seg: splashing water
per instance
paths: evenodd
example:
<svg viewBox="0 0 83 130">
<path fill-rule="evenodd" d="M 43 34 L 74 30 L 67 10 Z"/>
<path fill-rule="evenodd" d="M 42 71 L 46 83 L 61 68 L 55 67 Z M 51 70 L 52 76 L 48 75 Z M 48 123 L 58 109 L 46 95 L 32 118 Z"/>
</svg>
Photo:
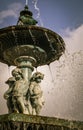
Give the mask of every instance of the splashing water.
<svg viewBox="0 0 83 130">
<path fill-rule="evenodd" d="M 65 54 L 61 57 L 59 61 L 54 62 L 54 65 L 52 62 L 53 66 L 51 64 L 51 68 L 55 68 L 56 74 L 55 72 L 56 76 L 57 79 L 54 80 L 58 81 L 58 79 L 62 77 L 62 79 L 67 78 L 67 77 L 65 76 L 69 74 L 70 78 L 72 76 L 73 79 L 73 75 L 75 77 L 77 77 L 78 74 L 81 74 L 82 70 L 83 62 L 83 51 L 81 51 L 77 52 L 72 54 L 73 55 L 69 54 Z M 79 73 L 75 73 L 78 71 L 79 69 Z M 62 73 L 65 74 L 63 77 Z M 71 71 L 71 75 L 70 73 Z"/>
<path fill-rule="evenodd" d="M 35 38 L 30 29 L 29 28 L 29 32 L 34 43 L 35 45 L 36 43 Z"/>
<path fill-rule="evenodd" d="M 36 11 L 37 11 L 37 18 L 39 21 L 41 26 L 43 27 L 44 26 L 40 15 L 40 10 L 37 5 L 38 4 L 38 0 L 33 0 L 32 2 Z"/>
<path fill-rule="evenodd" d="M 73 54 L 69 54 L 68 52 L 63 55 L 59 60 L 60 61 L 56 61 L 50 64 L 50 69 L 49 67 L 43 68 L 45 67 L 40 68 L 40 72 L 44 73 L 45 76 L 44 83 L 42 83 L 44 93 L 45 93 L 46 101 L 46 105 L 43 110 L 42 113 L 42 115 L 49 116 L 53 116 L 61 118 L 71 119 L 78 120 L 83 120 L 83 113 L 82 115 L 83 109 L 83 51 L 78 51 L 80 52 L 74 52 Z M 49 101 L 50 103 L 51 109 L 47 109 L 49 108 Z M 54 114 L 55 112 L 55 116 Z"/>
<path fill-rule="evenodd" d="M 63 116 L 64 118 L 75 119 L 83 120 L 82 112 L 83 106 L 83 99 L 82 101 L 83 97 L 83 51 L 78 51 L 80 52 L 76 52 L 71 55 L 72 54 L 66 54 L 61 57 L 58 63 L 58 61 L 57 61 L 51 64 L 51 70 L 53 73 L 52 72 L 55 82 L 55 89 L 53 86 L 51 90 L 52 94 L 52 95 L 51 95 L 53 100 L 54 100 L 54 104 L 55 104 L 53 107 L 54 109 L 56 105 L 57 107 L 55 111 L 55 113 L 57 113 L 59 112 L 59 116 Z M 59 104 L 57 104 L 57 102 L 59 99 Z M 61 110 L 60 108 L 60 104 L 62 108 Z M 53 98 L 53 94 L 54 95 L 54 99 Z M 57 109 L 58 107 L 59 109 L 59 110 Z M 55 97 L 56 94 L 56 99 Z M 65 110 L 64 108 L 65 105 Z M 63 113 L 62 111 L 63 108 Z M 58 116 L 57 114 L 55 115 Z M 77 114 L 78 113 L 80 114 Z"/>
<path fill-rule="evenodd" d="M 55 86 L 54 77 L 53 77 L 50 65 L 49 64 L 49 69 L 52 80 L 53 86 Z"/>
<path fill-rule="evenodd" d="M 12 30 L 12 34 L 15 40 L 15 43 L 17 47 L 18 53 L 20 56 L 20 52 L 18 44 L 18 39 L 17 34 L 13 31 L 15 30 Z"/>
<path fill-rule="evenodd" d="M 8 72 L 9 78 L 11 75 L 11 73 L 10 66 L 8 66 Z"/>
<path fill-rule="evenodd" d="M 28 0 L 26 0 L 26 5 L 28 5 Z"/>
</svg>

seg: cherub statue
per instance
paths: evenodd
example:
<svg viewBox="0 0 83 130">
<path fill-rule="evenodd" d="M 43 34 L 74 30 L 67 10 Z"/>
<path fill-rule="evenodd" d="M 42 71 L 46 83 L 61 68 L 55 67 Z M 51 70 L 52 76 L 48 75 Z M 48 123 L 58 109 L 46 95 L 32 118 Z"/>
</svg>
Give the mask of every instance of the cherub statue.
<svg viewBox="0 0 83 130">
<path fill-rule="evenodd" d="M 42 73 L 38 72 L 37 72 L 35 73 L 34 73 L 30 81 L 29 92 L 30 96 L 30 100 L 32 108 L 32 115 L 39 115 L 41 109 L 44 104 L 44 101 L 42 96 L 43 92 L 41 89 L 40 85 L 38 84 L 42 81 L 40 80 L 43 80 L 44 76 Z"/>
<path fill-rule="evenodd" d="M 12 95 L 15 81 L 16 81 L 14 77 L 10 77 L 5 83 L 9 85 L 9 89 L 5 92 L 4 97 L 7 101 L 7 105 L 9 113 L 15 112 L 14 111 L 14 105 L 12 101 Z"/>
<path fill-rule="evenodd" d="M 29 114 L 28 110 L 26 106 L 26 94 L 28 90 L 28 84 L 26 80 L 24 79 L 22 70 L 19 68 L 15 68 L 12 72 L 13 78 L 14 76 L 16 81 L 13 89 L 13 93 L 11 94 L 13 94 L 12 99 L 14 104 L 14 108 L 15 112 L 20 113 Z"/>
</svg>

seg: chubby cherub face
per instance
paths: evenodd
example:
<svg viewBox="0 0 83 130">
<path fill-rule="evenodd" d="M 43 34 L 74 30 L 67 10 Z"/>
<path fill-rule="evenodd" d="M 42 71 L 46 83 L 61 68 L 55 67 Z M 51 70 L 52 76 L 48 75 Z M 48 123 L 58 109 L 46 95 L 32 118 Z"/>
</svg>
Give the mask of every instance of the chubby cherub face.
<svg viewBox="0 0 83 130">
<path fill-rule="evenodd" d="M 14 75 L 15 79 L 17 80 L 21 79 L 21 75 L 20 74 L 16 72 Z"/>
<path fill-rule="evenodd" d="M 43 80 L 44 76 L 45 75 L 39 72 L 37 72 L 33 74 L 32 79 L 38 83 L 42 82 L 40 81 Z"/>
<path fill-rule="evenodd" d="M 22 78 L 22 71 L 18 68 L 14 69 L 12 72 L 13 77 L 14 76 L 16 80 L 18 80 Z"/>
</svg>

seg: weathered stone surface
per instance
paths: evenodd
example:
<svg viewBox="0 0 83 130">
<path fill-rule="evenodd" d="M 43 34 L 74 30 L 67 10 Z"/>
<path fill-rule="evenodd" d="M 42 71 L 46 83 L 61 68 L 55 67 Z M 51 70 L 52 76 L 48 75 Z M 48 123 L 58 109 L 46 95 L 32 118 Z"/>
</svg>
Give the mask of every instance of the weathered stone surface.
<svg viewBox="0 0 83 130">
<path fill-rule="evenodd" d="M 48 29 L 32 25 L 28 26 L 23 25 L 21 26 L 15 25 L 17 26 L 11 26 L 6 28 L 0 29 L 0 62 L 7 63 L 5 64 L 11 65 L 15 65 L 14 60 L 20 56 L 30 56 L 35 58 L 37 62 L 36 63 L 34 66 L 36 67 L 39 66 L 49 64 L 54 61 L 59 59 L 62 54 L 64 53 L 65 49 L 65 44 L 61 36 L 60 36 L 56 33 Z"/>
<path fill-rule="evenodd" d="M 13 114 L 1 115 L 0 118 L 0 130 L 83 130 L 83 122 L 77 121 L 73 121 L 61 119 L 56 118 L 52 117 L 35 116 L 29 115 L 19 114 L 11 113 Z"/>
</svg>

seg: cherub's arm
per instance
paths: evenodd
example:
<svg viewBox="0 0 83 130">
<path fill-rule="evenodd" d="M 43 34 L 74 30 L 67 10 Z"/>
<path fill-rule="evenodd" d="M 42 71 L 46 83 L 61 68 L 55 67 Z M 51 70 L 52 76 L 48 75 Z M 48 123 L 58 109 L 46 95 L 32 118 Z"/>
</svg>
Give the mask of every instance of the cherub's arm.
<svg viewBox="0 0 83 130">
<path fill-rule="evenodd" d="M 12 91 L 12 87 L 8 89 L 4 94 L 4 98 L 6 99 L 10 96 Z"/>
<path fill-rule="evenodd" d="M 35 93 L 33 91 L 34 87 L 34 83 L 31 83 L 29 89 L 30 95 L 33 95 Z"/>
</svg>

